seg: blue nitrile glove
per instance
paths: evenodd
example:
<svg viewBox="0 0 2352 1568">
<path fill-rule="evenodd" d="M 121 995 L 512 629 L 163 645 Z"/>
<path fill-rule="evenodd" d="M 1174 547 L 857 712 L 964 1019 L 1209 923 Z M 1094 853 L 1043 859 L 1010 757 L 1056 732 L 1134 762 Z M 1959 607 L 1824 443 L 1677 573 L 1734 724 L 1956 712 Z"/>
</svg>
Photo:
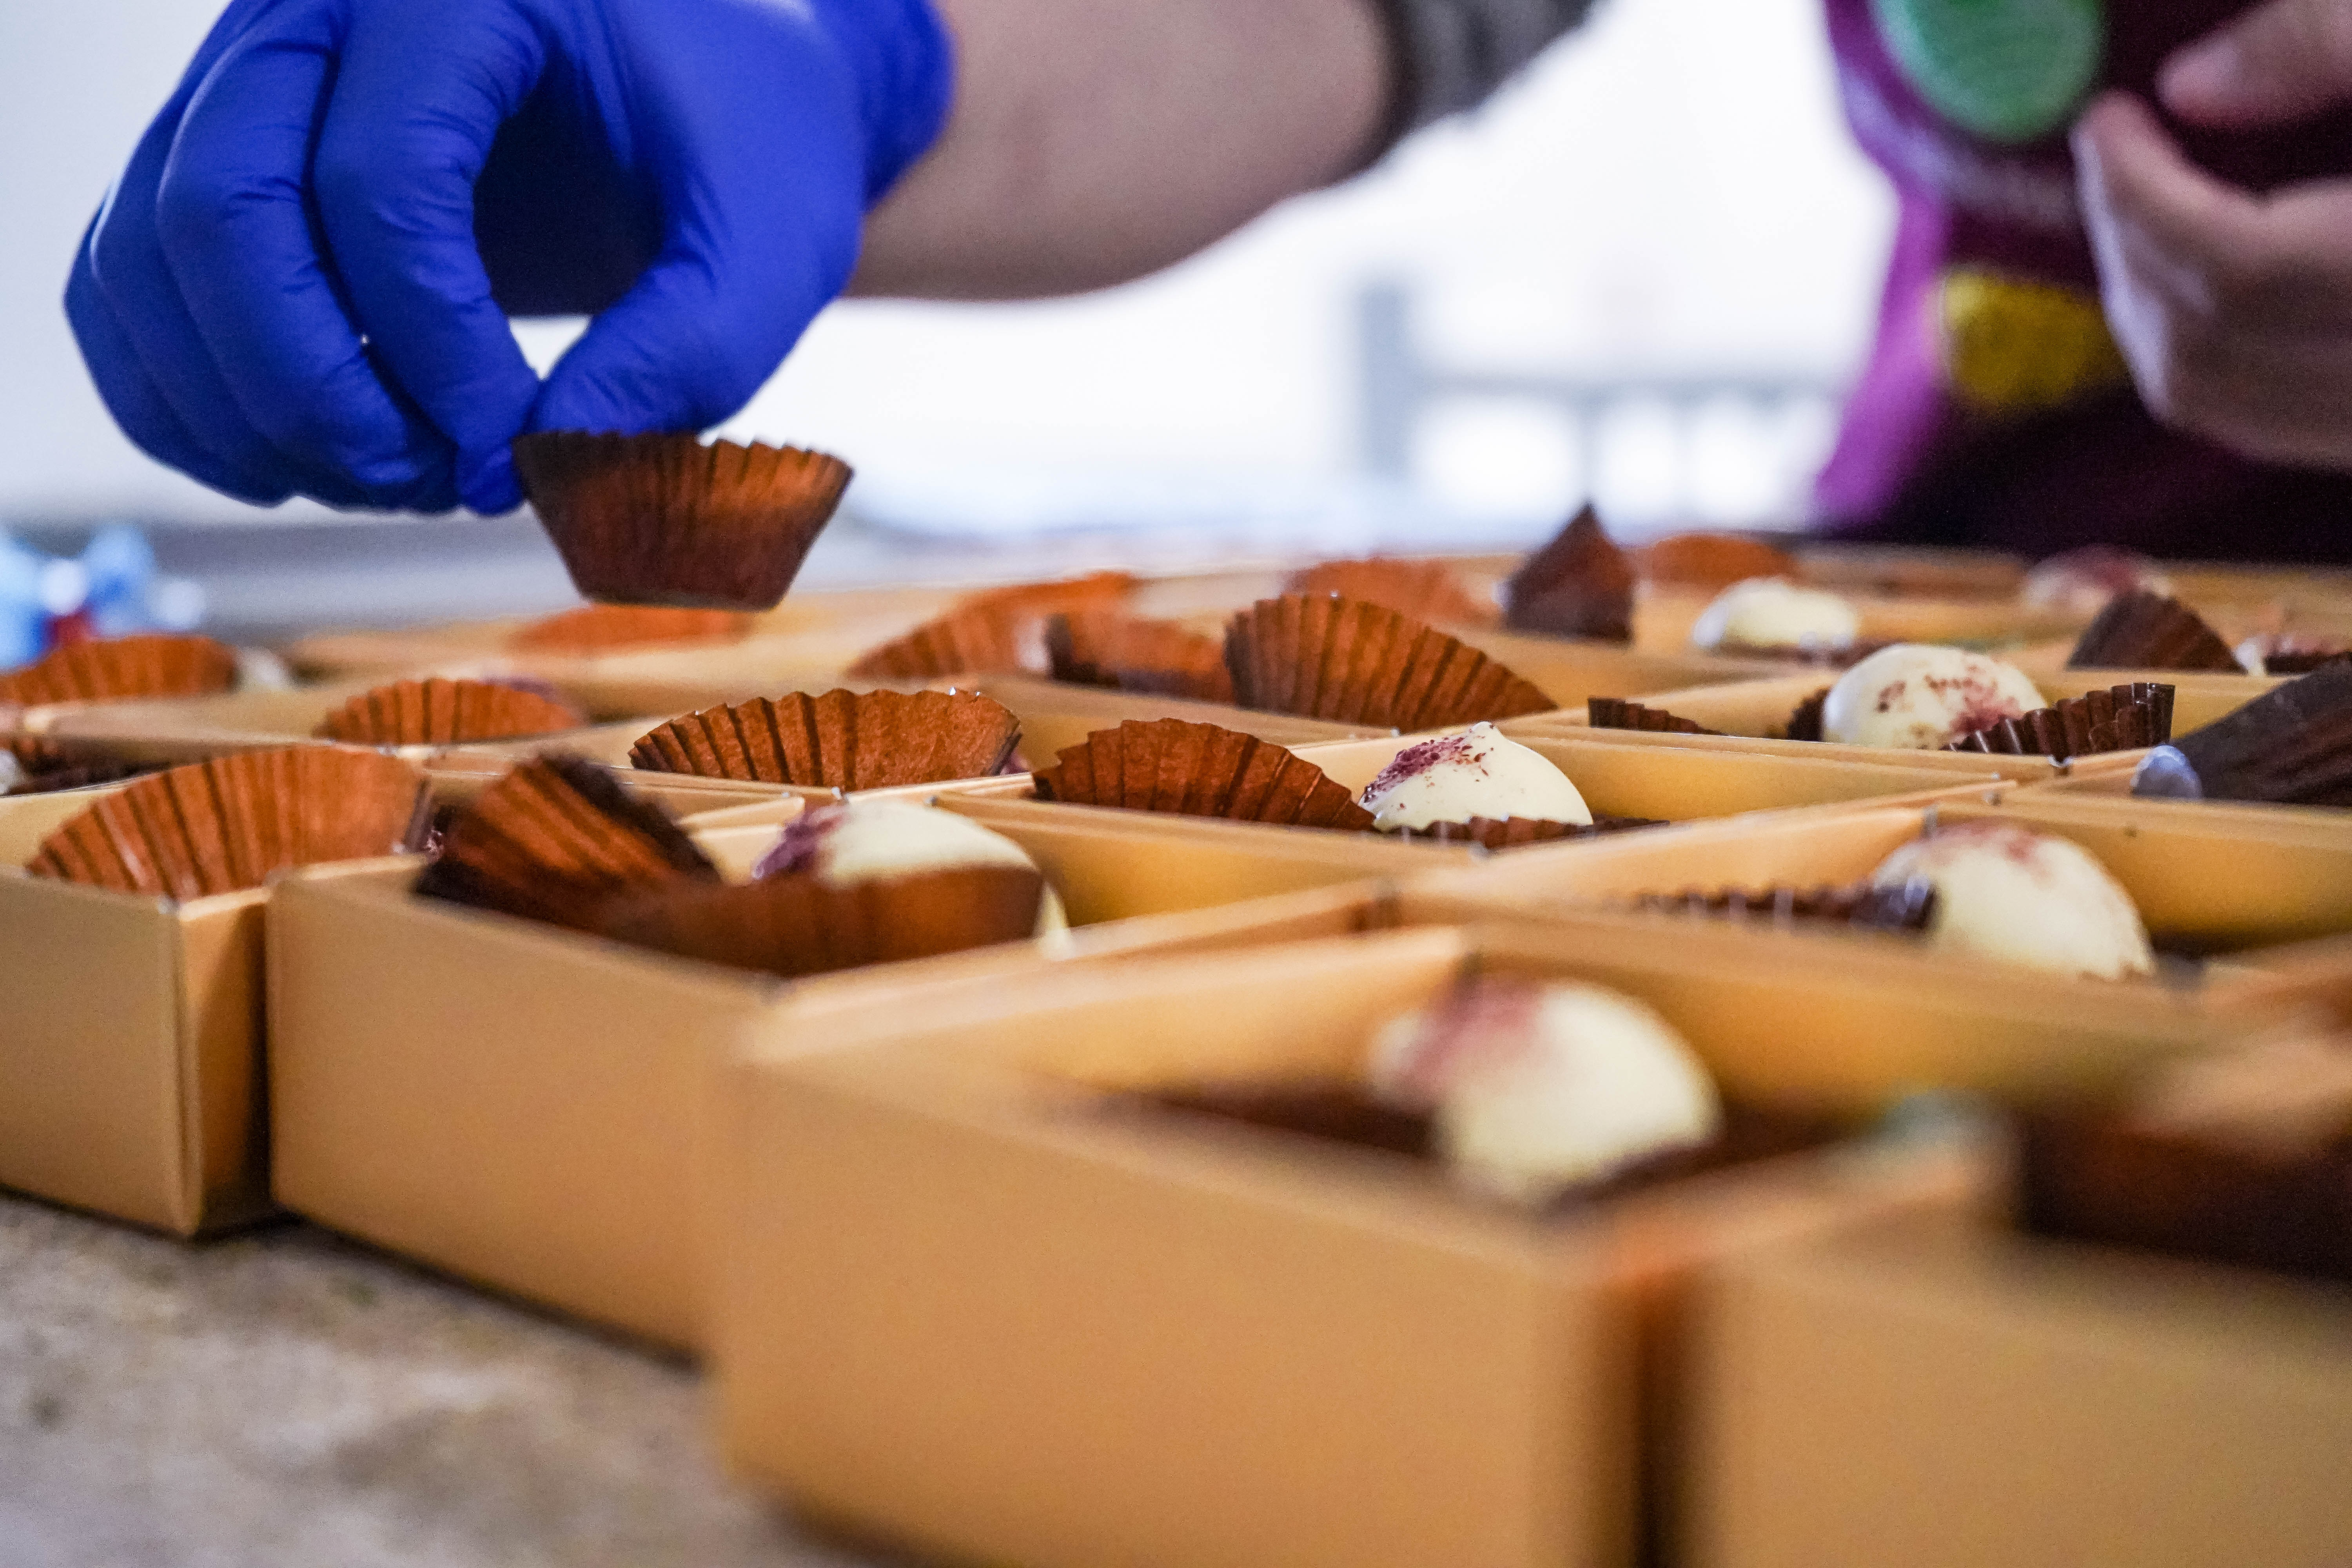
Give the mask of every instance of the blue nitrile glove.
<svg viewBox="0 0 2352 1568">
<path fill-rule="evenodd" d="M 525 429 L 699 430 L 733 414 L 776 368 L 811 319 L 847 282 L 865 212 L 939 133 L 952 88 L 951 45 L 929 0 L 233 0 L 137 151 L 88 233 L 67 289 L 67 310 L 100 390 L 122 427 L 148 453 L 231 495 L 268 503 L 299 492 L 339 506 L 505 511 L 520 501 L 508 443 Z M 510 337 L 506 315 L 597 314 L 542 387 Z"/>
</svg>

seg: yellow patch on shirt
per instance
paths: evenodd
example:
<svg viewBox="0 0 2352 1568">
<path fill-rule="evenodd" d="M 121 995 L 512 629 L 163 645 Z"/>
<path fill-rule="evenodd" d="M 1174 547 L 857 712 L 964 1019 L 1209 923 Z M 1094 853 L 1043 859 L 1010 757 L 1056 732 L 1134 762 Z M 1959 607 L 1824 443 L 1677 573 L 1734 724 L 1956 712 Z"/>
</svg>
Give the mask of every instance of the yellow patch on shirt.
<svg viewBox="0 0 2352 1568">
<path fill-rule="evenodd" d="M 1932 321 L 1947 384 L 1964 402 L 1988 412 L 2021 414 L 2053 408 L 2124 383 L 2129 374 L 2095 295 L 2079 289 L 2008 277 L 1979 268 L 1956 268 L 1944 272 L 1931 299 Z"/>
</svg>

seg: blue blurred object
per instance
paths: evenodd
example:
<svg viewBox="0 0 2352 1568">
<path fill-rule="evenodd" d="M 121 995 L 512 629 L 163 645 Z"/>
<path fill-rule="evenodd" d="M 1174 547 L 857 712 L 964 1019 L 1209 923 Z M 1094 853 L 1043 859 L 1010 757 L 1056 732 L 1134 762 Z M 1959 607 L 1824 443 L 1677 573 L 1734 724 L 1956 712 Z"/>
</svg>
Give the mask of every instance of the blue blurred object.
<svg viewBox="0 0 2352 1568">
<path fill-rule="evenodd" d="M 10 668 L 32 661 L 47 649 L 48 639 L 48 616 L 41 601 L 41 580 L 47 558 L 23 545 L 12 536 L 0 531 L 0 668 Z"/>
<path fill-rule="evenodd" d="M 153 549 L 142 531 L 124 523 L 100 529 L 78 558 L 48 557 L 0 531 L 0 669 L 13 668 L 38 658 L 58 641 L 84 637 L 111 638 L 144 631 L 190 631 L 203 619 L 205 602 L 202 587 L 190 580 L 159 574 Z"/>
</svg>

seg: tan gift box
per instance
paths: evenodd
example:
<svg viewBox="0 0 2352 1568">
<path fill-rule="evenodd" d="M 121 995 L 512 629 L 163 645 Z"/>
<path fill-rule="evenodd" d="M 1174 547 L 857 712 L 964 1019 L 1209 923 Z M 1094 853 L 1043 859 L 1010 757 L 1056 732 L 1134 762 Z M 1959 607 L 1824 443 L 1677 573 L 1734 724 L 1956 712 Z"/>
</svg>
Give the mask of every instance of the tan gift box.
<svg viewBox="0 0 2352 1568">
<path fill-rule="evenodd" d="M 1430 930 L 1045 977 L 946 1022 L 869 1015 L 815 1043 L 782 1027 L 729 1070 L 719 1194 L 720 1295 L 715 1348 L 722 1438 L 730 1462 L 818 1515 L 958 1559 L 1032 1563 L 1610 1564 L 1635 1561 L 1644 1441 L 1666 1437 L 1644 1367 L 1669 1359 L 1680 1283 L 1703 1260 L 1901 1209 L 1967 1202 L 1978 1173 L 1969 1161 L 1841 1148 L 1712 1173 L 1563 1214 L 1534 1217 L 1464 1198 L 1420 1162 L 1150 1109 L 1102 1090 L 1351 1069 L 1378 1023 L 1441 992 L 1469 969 L 1593 977 L 1647 997 L 1706 1054 L 1768 1012 L 1785 1028 L 1857 1005 L 1890 1018 L 1906 1005 L 1811 965 L 1796 1011 L 1785 984 L 1720 984 L 1622 929 L 1570 924 L 1549 930 Z M 1904 1022 L 1936 1028 L 1947 1015 L 1920 1002 Z"/>
<path fill-rule="evenodd" d="M 48 834 L 116 786 L 0 800 L 0 1184 L 183 1237 L 226 1228 L 268 1211 L 262 1093 L 264 889 L 177 902 L 30 877 L 17 870 Z M 386 862 L 353 862 L 315 868 L 322 884 Z"/>
<path fill-rule="evenodd" d="M 1998 816 L 2075 841 L 2095 856 L 2130 895 L 2154 941 L 2199 952 L 2231 953 L 2230 971 L 2263 964 L 2262 949 L 2352 930 L 2352 836 L 2337 826 L 2264 820 L 2245 813 L 2151 809 L 2141 803 L 2059 798 L 2019 789 L 1993 789 L 1979 799 L 1949 798 L 1925 808 L 1879 808 L 1689 826 L 1671 836 L 1624 835 L 1538 861 L 1503 857 L 1471 882 L 1453 876 L 1433 885 L 1452 892 L 1533 906 L 1624 901 L 1639 895 L 1701 889 L 1837 886 L 1864 880 L 1888 854 L 1926 829 L 1932 815 L 1947 821 Z M 1863 938 L 1833 929 L 1788 933 L 1791 940 L 1853 942 Z M 1943 961 L 2002 977 L 2017 971 L 1953 956 Z"/>
<path fill-rule="evenodd" d="M 2041 782 L 2115 773 L 2128 773 L 2147 752 L 2141 751 L 2093 754 L 2057 763 L 2045 757 L 1902 750 L 1785 740 L 1787 720 L 1801 702 L 1832 683 L 1836 671 L 1816 671 L 1736 685 L 1641 695 L 1638 700 L 1724 733 L 1713 736 L 1643 731 L 1607 731 L 1613 742 L 1659 747 L 1873 761 L 1899 757 L 1906 765 L 1990 772 L 2024 782 Z M 2174 733 L 2213 721 L 2252 699 L 2254 684 L 2231 677 L 2222 684 L 2163 676 L 2176 686 Z M 2118 683 L 2129 676 L 2075 673 L 2036 681 L 2044 697 L 2053 702 Z M 1573 732 L 1585 728 L 1581 710 L 1564 714 L 1530 716 L 1501 726 L 1516 737 Z"/>
<path fill-rule="evenodd" d="M 1255 712 L 1223 705 L 1122 692 L 1016 676 L 958 677 L 932 683 L 930 689 L 977 691 L 1001 701 L 1022 723 L 1018 754 L 1034 765 L 1049 765 L 1059 749 L 1082 743 L 1088 733 L 1126 721 L 1170 719 L 1213 723 L 1287 747 L 1392 731 Z M 565 738 L 566 748 L 606 764 L 627 767 L 635 742 L 667 719 L 760 696 L 780 697 L 795 689 L 816 696 L 838 688 L 855 690 L 916 689 L 862 681 L 829 679 L 795 687 L 771 686 L 747 691 L 719 685 L 698 689 L 682 683 L 665 688 L 648 683 L 630 693 L 657 717 L 572 732 Z M 488 744 L 467 749 L 467 757 L 519 756 L 535 749 L 528 745 Z"/>
<path fill-rule="evenodd" d="M 291 878 L 281 885 L 270 926 L 274 1192 L 286 1207 L 437 1267 L 668 1344 L 699 1344 L 701 1294 L 691 1214 L 704 1075 L 754 1019 L 812 1033 L 828 998 L 870 997 L 900 1018 L 997 988 L 1047 961 L 1092 961 L 1164 942 L 1192 947 L 1354 929 L 1378 901 L 1314 892 L 1422 860 L 1410 850 L 1349 840 L 1294 847 L 1203 833 L 1134 832 L 958 807 L 1024 845 L 1058 889 L 1075 922 L 1114 922 L 1055 939 L 788 984 L 777 979 L 668 958 L 545 926 L 410 896 L 411 873 L 341 879 Z M 697 831 L 713 858 L 740 874 L 774 840 L 773 823 Z M 781 820 L 801 805 L 781 800 L 759 815 Z M 1304 898 L 1204 909 L 1286 891 Z"/>
<path fill-rule="evenodd" d="M 1918 595 L 1858 593 L 1833 587 L 1857 612 L 1858 641 L 1962 644 L 1985 647 L 2036 643 L 2074 635 L 2091 618 L 2081 613 L 2025 605 L 2019 601 L 1975 596 L 1939 598 Z M 1673 584 L 1643 584 L 1637 603 L 1633 635 L 1637 647 L 1662 652 L 1688 648 L 1691 628 L 1719 591 Z"/>
<path fill-rule="evenodd" d="M 206 696 L 53 705 L 26 710 L 23 725 L 78 753 L 104 755 L 132 761 L 182 761 L 194 755 L 213 756 L 235 750 L 267 749 L 316 742 L 318 726 L 349 701 L 382 682 L 342 681 L 283 689 L 260 689 Z M 501 743 L 502 753 L 523 754 L 577 745 L 579 737 L 597 732 L 586 728 Z M 631 713 L 599 707 L 580 694 L 559 689 L 558 695 L 582 708 L 593 721 L 631 717 Z M 420 745 L 391 748 L 402 755 L 419 762 L 466 748 Z M 453 678 L 496 679 L 461 670 L 444 672 Z"/>
<path fill-rule="evenodd" d="M 1730 1258 L 1706 1277 L 1697 1293 L 1694 1563 L 1703 1568 L 1805 1568 L 1866 1562 L 1914 1568 L 2339 1568 L 2352 1557 L 2352 1298 L 2337 1289 L 1926 1219 L 1897 1223 Z"/>
<path fill-rule="evenodd" d="M 291 642 L 278 650 L 292 668 L 312 678 L 359 676 L 379 679 L 441 665 L 520 658 L 534 662 L 550 658 L 592 666 L 631 650 L 583 660 L 541 654 L 514 654 L 511 638 L 544 617 L 520 616 L 400 628 L 352 628 L 318 633 Z M 871 635 L 877 641 L 934 616 L 967 589 L 908 585 L 876 589 L 793 593 L 772 610 L 754 618 L 752 637 L 768 641 L 806 636 L 834 647 L 845 627 L 854 638 Z M 729 645 L 719 643 L 642 645 L 641 651 L 687 654 Z"/>
</svg>

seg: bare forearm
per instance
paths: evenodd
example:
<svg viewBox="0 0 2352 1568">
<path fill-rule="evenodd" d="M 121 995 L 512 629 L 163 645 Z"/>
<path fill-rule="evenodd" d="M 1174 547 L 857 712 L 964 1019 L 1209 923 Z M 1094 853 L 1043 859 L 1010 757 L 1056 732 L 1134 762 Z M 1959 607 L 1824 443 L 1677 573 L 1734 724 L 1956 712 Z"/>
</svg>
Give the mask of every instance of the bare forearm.
<svg viewBox="0 0 2352 1568">
<path fill-rule="evenodd" d="M 1390 95 L 1389 44 L 1373 0 L 940 0 L 959 45 L 960 84 L 953 117 L 939 143 L 871 216 L 854 292 L 941 298 L 1014 298 L 1077 291 L 1133 279 L 1193 253 L 1287 196 L 1344 178 L 1375 152 Z"/>
</svg>

